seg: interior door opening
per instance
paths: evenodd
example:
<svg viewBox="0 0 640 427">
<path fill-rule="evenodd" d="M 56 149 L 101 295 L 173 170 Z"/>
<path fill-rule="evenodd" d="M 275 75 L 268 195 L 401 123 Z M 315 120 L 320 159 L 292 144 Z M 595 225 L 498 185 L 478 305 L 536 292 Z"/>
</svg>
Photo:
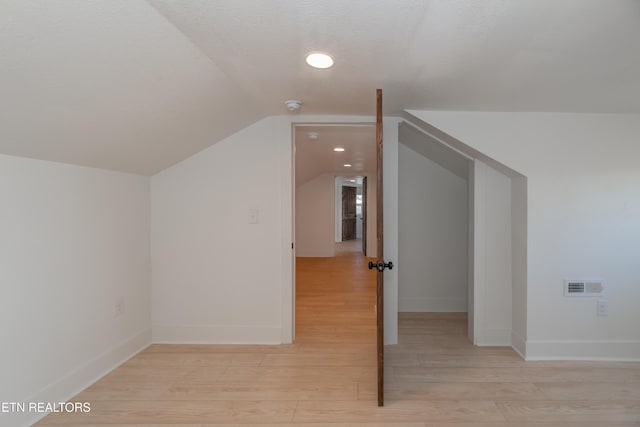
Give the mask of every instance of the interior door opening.
<svg viewBox="0 0 640 427">
<path fill-rule="evenodd" d="M 348 315 L 358 317 L 358 310 L 366 310 L 371 317 L 375 304 L 371 283 L 374 279 L 366 269 L 367 256 L 375 255 L 376 241 L 367 237 L 376 234 L 375 224 L 365 222 L 365 217 L 376 217 L 376 186 L 362 185 L 376 179 L 375 125 L 371 123 L 354 123 L 336 124 L 324 123 L 304 124 L 294 125 L 294 192 L 295 268 L 294 285 L 295 293 L 294 316 L 296 343 L 314 341 L 319 344 L 328 344 L 328 340 L 340 340 L 335 331 L 348 331 L 357 321 L 349 323 Z M 325 330 L 334 329 L 322 336 L 322 326 L 311 324 L 319 319 L 326 321 Z M 375 332 L 372 328 L 366 335 L 373 341 Z M 347 314 L 340 312 L 340 308 L 350 309 Z M 315 320 L 307 321 L 311 315 Z"/>
<path fill-rule="evenodd" d="M 371 123 L 341 124 L 295 124 L 294 129 L 294 230 L 295 302 L 294 306 L 295 346 L 312 347 L 315 354 L 324 354 L 328 359 L 338 357 L 343 353 L 360 355 L 364 364 L 353 368 L 361 371 L 363 367 L 371 366 L 371 378 L 363 382 L 375 387 L 376 315 L 375 275 L 367 269 L 367 263 L 376 258 L 366 258 L 376 253 L 375 223 L 365 223 L 364 216 L 376 218 L 376 185 L 363 186 L 364 182 L 376 182 L 375 126 Z M 313 139 L 308 136 L 311 131 L 318 137 Z M 345 151 L 334 151 L 335 147 Z"/>
<path fill-rule="evenodd" d="M 489 346 L 517 346 L 514 340 L 523 324 L 521 311 L 516 309 L 522 299 L 521 289 L 526 283 L 525 255 L 526 251 L 526 177 L 488 158 L 473 158 L 442 143 L 406 121 L 399 128 L 399 257 L 402 261 L 398 284 L 399 316 L 414 324 L 420 319 L 433 331 L 438 319 L 448 319 L 447 323 L 464 332 L 468 339 L 468 345 Z"/>
<path fill-rule="evenodd" d="M 371 357 L 378 369 L 371 371 L 371 384 L 374 384 L 379 407 L 383 404 L 384 341 L 382 332 L 384 321 L 383 270 L 389 265 L 383 262 L 382 173 L 382 92 L 379 88 L 376 93 L 376 123 L 340 124 L 293 124 L 293 233 L 294 239 L 293 264 L 293 299 L 294 343 L 319 345 L 326 349 L 339 344 L 341 349 L 355 346 L 366 357 Z M 345 176 L 362 176 L 368 183 L 363 207 L 368 218 L 376 217 L 375 224 L 366 223 L 366 235 L 370 235 L 369 228 L 374 224 L 376 239 L 366 238 L 366 248 L 346 251 L 344 245 L 358 237 L 350 202 L 358 195 L 352 190 L 340 191 L 340 204 L 347 215 L 339 218 L 344 231 L 338 244 L 334 241 L 336 222 L 336 185 L 334 179 L 338 174 Z M 377 267 L 371 275 L 373 260 L 366 260 L 364 255 L 377 254 Z M 370 185 L 372 177 L 376 185 Z"/>
</svg>

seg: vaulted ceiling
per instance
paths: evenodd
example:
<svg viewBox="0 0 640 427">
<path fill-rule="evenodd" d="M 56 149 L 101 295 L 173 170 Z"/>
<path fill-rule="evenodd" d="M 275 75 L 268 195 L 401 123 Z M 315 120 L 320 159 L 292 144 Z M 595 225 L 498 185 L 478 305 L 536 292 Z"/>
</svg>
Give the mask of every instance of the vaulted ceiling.
<svg viewBox="0 0 640 427">
<path fill-rule="evenodd" d="M 373 114 L 374 88 L 384 88 L 386 114 L 396 114 L 402 109 L 640 113 L 640 1 L 634 0 L 251 0 L 0 0 L 0 153 L 38 158 L 150 175 L 193 154 L 266 115 L 287 114 L 283 101 L 294 97 L 303 101 L 303 114 Z M 337 64 L 329 70 L 313 70 L 304 63 L 304 54 L 318 49 L 332 54 Z"/>
</svg>

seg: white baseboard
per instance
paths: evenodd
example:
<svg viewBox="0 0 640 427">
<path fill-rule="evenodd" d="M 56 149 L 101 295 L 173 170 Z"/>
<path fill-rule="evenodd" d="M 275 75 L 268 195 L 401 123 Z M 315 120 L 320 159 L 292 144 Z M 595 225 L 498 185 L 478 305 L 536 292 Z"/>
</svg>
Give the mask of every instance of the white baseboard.
<svg viewBox="0 0 640 427">
<path fill-rule="evenodd" d="M 467 312 L 467 301 L 454 298 L 399 298 L 398 311 L 401 312 Z"/>
<path fill-rule="evenodd" d="M 158 344 L 281 344 L 282 336 L 282 327 L 250 326 L 171 326 L 153 325 L 152 342 Z"/>
<path fill-rule="evenodd" d="M 582 360 L 605 361 L 640 361 L 640 341 L 630 340 L 608 341 L 552 341 L 530 340 L 526 342 L 526 360 Z"/>
<path fill-rule="evenodd" d="M 23 402 L 65 402 L 141 351 L 151 344 L 151 330 L 144 330 L 108 350 L 72 371 L 65 374 L 58 380 L 46 386 Z M 29 426 L 49 414 L 43 413 L 25 413 L 2 414 L 2 421 L 8 421 L 11 416 L 11 426 Z M 5 414 L 10 417 L 4 418 Z"/>
</svg>

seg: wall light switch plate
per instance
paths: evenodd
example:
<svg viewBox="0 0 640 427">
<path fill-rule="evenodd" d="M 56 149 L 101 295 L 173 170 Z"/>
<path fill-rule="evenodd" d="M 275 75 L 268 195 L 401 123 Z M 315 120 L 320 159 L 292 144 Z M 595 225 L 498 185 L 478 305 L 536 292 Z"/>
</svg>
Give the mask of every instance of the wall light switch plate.
<svg viewBox="0 0 640 427">
<path fill-rule="evenodd" d="M 258 224 L 259 222 L 259 210 L 256 208 L 249 208 L 248 219 L 248 223 L 251 224 Z"/>
</svg>

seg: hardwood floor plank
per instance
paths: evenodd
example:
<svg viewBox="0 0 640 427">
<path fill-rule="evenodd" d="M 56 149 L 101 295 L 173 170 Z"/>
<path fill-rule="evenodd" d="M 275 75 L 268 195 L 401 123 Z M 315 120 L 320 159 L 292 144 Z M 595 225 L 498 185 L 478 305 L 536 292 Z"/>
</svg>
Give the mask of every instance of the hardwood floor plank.
<svg viewBox="0 0 640 427">
<path fill-rule="evenodd" d="M 531 368 L 527 367 L 517 368 L 442 368 L 420 367 L 391 367 L 391 380 L 397 382 L 538 382 L 584 382 L 588 377 L 588 382 L 603 382 L 636 383 L 640 382 L 640 369 L 635 370 L 606 368 Z"/>
<path fill-rule="evenodd" d="M 522 422 L 507 421 L 503 422 L 497 422 L 487 423 L 483 422 L 463 423 L 435 423 L 427 422 L 424 427 L 638 427 L 639 424 L 632 422 L 629 423 L 607 422 L 604 426 L 602 422 L 560 422 L 556 421 L 547 423 L 545 422 Z"/>
<path fill-rule="evenodd" d="M 561 400 L 580 400 L 599 401 L 618 400 L 622 401 L 626 400 L 640 402 L 640 383 L 623 384 L 615 383 L 582 382 L 580 383 L 538 383 L 536 385 L 548 399 Z"/>
<path fill-rule="evenodd" d="M 214 353 L 159 353 L 143 352 L 126 362 L 122 367 L 174 367 L 178 368 L 183 367 L 217 367 L 240 366 L 259 366 L 263 361 L 266 355 L 262 353 L 232 353 L 228 352 Z"/>
<path fill-rule="evenodd" d="M 640 422 L 640 402 L 602 401 L 499 401 L 495 403 L 508 421 L 566 422 L 599 422 L 604 425 L 610 422 Z"/>
<path fill-rule="evenodd" d="M 90 422 L 97 424 L 116 424 L 123 421 L 130 424 L 147 424 L 151 423 L 166 424 L 189 424 L 250 422 L 259 423 L 265 420 L 285 424 L 291 421 L 297 402 L 293 401 L 185 401 L 178 404 L 171 401 L 98 401 L 93 402 L 90 413 L 65 413 L 53 414 L 45 418 L 39 425 L 66 425 L 70 426 Z"/>
<path fill-rule="evenodd" d="M 436 421 L 472 421 L 478 419 L 497 422 L 506 420 L 493 401 L 440 401 L 436 402 L 422 401 L 413 401 L 391 402 L 382 407 L 376 407 L 375 401 L 341 402 L 299 402 L 293 420 L 295 422 L 329 422 L 333 420 L 339 420 L 343 422 L 410 422 L 431 420 Z"/>
<path fill-rule="evenodd" d="M 108 424 L 113 427 L 115 426 L 120 427 L 202 427 L 202 424 L 172 424 L 174 423 L 168 424 L 132 424 L 126 423 L 128 424 L 123 424 L 117 423 L 119 424 Z M 95 424 L 74 424 L 74 427 L 104 427 L 106 424 Z M 235 426 L 238 427 L 237 423 Z"/>
<path fill-rule="evenodd" d="M 424 401 L 445 400 L 485 400 L 489 397 L 494 400 L 500 399 L 507 400 L 548 400 L 548 396 L 532 383 L 451 383 L 439 382 L 427 383 L 420 382 L 416 383 L 390 383 L 385 386 L 385 398 L 390 402 L 410 400 Z M 375 394 L 375 384 L 359 383 L 358 398 L 362 400 L 371 400 Z"/>
<path fill-rule="evenodd" d="M 249 400 L 341 400 L 357 400 L 357 381 L 317 382 L 306 383 L 294 382 L 275 382 L 259 384 L 252 383 L 244 384 L 188 384 L 172 386 L 164 393 L 160 395 L 160 400 L 180 401 L 185 400 L 232 400 L 236 401 Z"/>
<path fill-rule="evenodd" d="M 376 356 L 370 352 L 363 352 L 346 354 L 324 353 L 296 354 L 276 354 L 266 355 L 261 366 L 270 366 L 274 367 L 287 366 L 305 367 L 330 366 L 334 366 L 369 367 L 376 367 Z"/>
<path fill-rule="evenodd" d="M 297 367 L 270 367 L 248 368 L 227 368 L 223 374 L 216 380 L 221 383 L 254 383 L 252 384 L 279 382 L 292 383 L 302 383 L 331 381 L 338 382 L 342 380 L 356 381 L 362 377 L 364 371 L 372 371 L 372 368 L 350 367 L 326 367 L 322 366 L 311 369 L 295 366 Z"/>
<path fill-rule="evenodd" d="M 317 423 L 313 422 L 311 423 L 293 423 L 287 426 L 292 427 L 424 427 L 424 423 L 414 423 L 416 422 L 408 423 L 354 423 Z M 279 427 L 280 424 L 206 424 L 201 427 Z"/>
</svg>

